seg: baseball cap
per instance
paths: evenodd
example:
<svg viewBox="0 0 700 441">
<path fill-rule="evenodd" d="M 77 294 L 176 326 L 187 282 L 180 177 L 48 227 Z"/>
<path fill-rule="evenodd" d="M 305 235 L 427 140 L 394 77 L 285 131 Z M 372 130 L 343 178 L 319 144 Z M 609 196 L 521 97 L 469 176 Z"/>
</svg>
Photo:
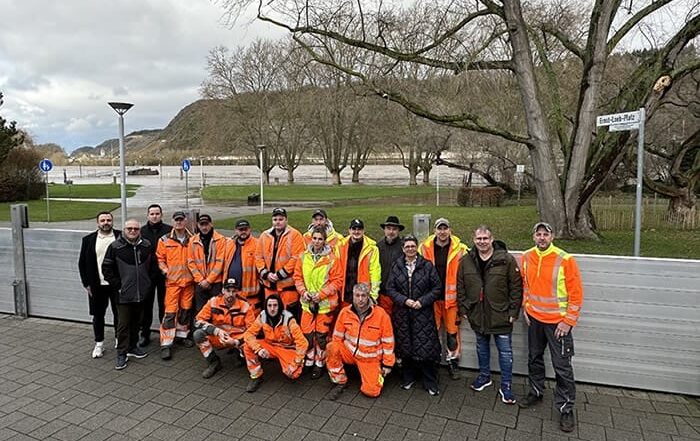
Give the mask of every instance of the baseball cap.
<svg viewBox="0 0 700 441">
<path fill-rule="evenodd" d="M 234 278 L 229 278 L 224 282 L 223 287 L 227 289 L 233 288 L 236 289 L 240 289 L 240 285 L 238 281 Z"/>
<path fill-rule="evenodd" d="M 312 217 L 313 218 L 319 215 L 322 216 L 327 219 L 327 214 L 325 210 L 321 209 L 316 209 L 312 214 L 311 218 Z"/>
<path fill-rule="evenodd" d="M 533 229 L 533 233 L 535 233 L 540 229 L 545 229 L 547 232 L 552 233 L 553 229 L 551 225 L 545 222 L 539 222 L 534 225 Z"/>
<path fill-rule="evenodd" d="M 285 209 L 280 207 L 276 208 L 274 208 L 272 212 L 272 217 L 281 215 L 282 216 L 287 217 L 287 213 Z"/>
<path fill-rule="evenodd" d="M 349 227 L 350 229 L 357 228 L 364 229 L 364 224 L 362 220 L 360 219 L 353 219 L 350 223 Z"/>
<path fill-rule="evenodd" d="M 210 215 L 206 214 L 203 214 L 199 216 L 198 223 L 212 223 L 212 219 Z"/>
<path fill-rule="evenodd" d="M 244 219 L 239 219 L 241 220 L 236 221 L 235 225 L 235 229 L 244 228 L 250 228 L 251 226 L 248 220 Z"/>
<path fill-rule="evenodd" d="M 187 214 L 183 211 L 175 211 L 172 216 L 172 219 L 175 220 L 179 219 L 183 219 L 187 218 Z"/>
<path fill-rule="evenodd" d="M 450 223 L 448 219 L 444 218 L 441 217 L 436 220 L 434 224 L 434 228 L 437 228 L 443 225 L 447 226 L 448 228 L 450 227 Z"/>
</svg>

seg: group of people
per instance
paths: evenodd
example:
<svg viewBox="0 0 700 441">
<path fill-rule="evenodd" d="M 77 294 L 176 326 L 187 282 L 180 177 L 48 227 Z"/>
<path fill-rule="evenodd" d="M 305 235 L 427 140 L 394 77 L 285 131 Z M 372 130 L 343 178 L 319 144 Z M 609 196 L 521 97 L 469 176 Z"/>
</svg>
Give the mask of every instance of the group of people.
<svg viewBox="0 0 700 441">
<path fill-rule="evenodd" d="M 197 346 L 208 363 L 202 375 L 208 379 L 223 367 L 216 349 L 226 349 L 238 355 L 249 371 L 248 393 L 256 391 L 264 381 L 262 359 L 277 359 L 284 375 L 294 380 L 306 372 L 316 380 L 326 371 L 334 386 L 328 398 L 336 400 L 347 386 L 346 365 L 355 365 L 360 375 L 362 393 L 373 398 L 380 395 L 387 374 L 399 367 L 402 389 L 411 389 L 419 379 L 430 396 L 440 394 L 437 365 L 444 358 L 451 379 L 459 379 L 458 361 L 461 353 L 460 322 L 465 319 L 475 333 L 479 373 L 469 387 L 478 392 L 492 385 L 490 366 L 490 339 L 494 338 L 501 374 L 499 394 L 505 404 L 516 404 L 512 386 L 512 329 L 522 310 L 528 329 L 529 394 L 517 403 L 523 407 L 535 405 L 543 399 L 545 375 L 544 350 L 549 348 L 556 377 L 555 404 L 561 415 L 560 426 L 566 432 L 574 429 L 575 386 L 571 361 L 573 346 L 572 328 L 576 325 L 583 299 L 583 290 L 575 258 L 553 245 L 554 231 L 548 223 L 538 222 L 533 228 L 534 247 L 523 254 L 519 265 L 486 224 L 473 230 L 471 249 L 453 233 L 449 219 L 436 219 L 433 234 L 421 241 L 412 235 L 400 236 L 405 228 L 396 216 L 390 216 L 380 225 L 385 235 L 378 243 L 366 235 L 362 219 L 350 221 L 347 237 L 337 232 L 324 209 L 315 210 L 304 234 L 289 225 L 285 208 L 273 209 L 271 226 L 255 238 L 247 219 L 236 221 L 234 237 L 228 238 L 215 231 L 212 217 L 204 213 L 196 219 L 197 233 L 188 230 L 186 212 L 173 212 L 173 226 L 162 223 L 162 208 L 155 204 L 148 208 L 148 221 L 142 226 L 136 218 L 125 221 L 123 233 L 113 228 L 111 213 L 98 213 L 96 231 L 84 237 L 79 260 L 80 276 L 88 294 L 95 336 L 94 359 L 104 355 L 104 315 L 110 302 L 115 320 L 117 357 L 116 370 L 125 368 L 129 358 L 143 358 L 150 339 L 152 308 L 157 298 L 160 321 L 160 355 L 165 360 L 172 358 L 174 345 Z"/>
</svg>

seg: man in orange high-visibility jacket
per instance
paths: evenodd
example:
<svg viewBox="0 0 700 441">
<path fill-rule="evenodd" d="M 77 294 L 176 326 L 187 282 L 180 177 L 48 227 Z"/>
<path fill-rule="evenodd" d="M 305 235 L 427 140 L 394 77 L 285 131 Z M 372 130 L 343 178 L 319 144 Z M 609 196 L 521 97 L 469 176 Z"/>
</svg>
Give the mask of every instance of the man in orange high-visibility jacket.
<svg viewBox="0 0 700 441">
<path fill-rule="evenodd" d="M 554 233 L 552 227 L 544 222 L 538 222 L 533 229 L 533 236 L 536 246 L 523 253 L 521 260 L 521 270 L 523 281 L 523 293 L 524 315 L 528 328 L 528 373 L 530 389 L 526 398 L 518 403 L 522 407 L 528 407 L 542 401 L 545 382 L 544 350 L 549 347 L 551 358 L 555 373 L 556 383 L 554 394 L 554 403 L 560 414 L 560 428 L 565 432 L 572 432 L 576 426 L 573 412 L 576 390 L 571 358 L 574 354 L 572 329 L 577 323 L 583 301 L 583 288 L 577 263 L 573 257 L 561 249 L 553 245 Z"/>
<path fill-rule="evenodd" d="M 343 308 L 338 315 L 331 343 L 328 344 L 326 364 L 331 381 L 336 385 L 329 395 L 329 400 L 336 400 L 343 391 L 347 383 L 347 377 L 345 373 L 344 364 L 353 364 L 357 366 L 361 377 L 361 383 L 360 392 L 369 397 L 376 397 L 380 395 L 384 383 L 384 379 L 390 372 L 395 363 L 393 330 L 390 318 L 383 308 L 374 305 L 370 298 L 370 290 L 368 284 L 360 283 L 353 288 L 353 304 Z"/>
<path fill-rule="evenodd" d="M 171 358 L 171 349 L 176 338 L 186 347 L 191 347 L 195 344 L 188 338 L 193 312 L 194 285 L 192 276 L 187 265 L 187 258 L 189 243 L 193 235 L 186 227 L 186 214 L 182 211 L 175 211 L 173 215 L 173 228 L 170 233 L 161 237 L 158 241 L 156 252 L 159 268 L 166 278 L 165 312 L 160 329 L 161 358 L 167 360 Z"/>
<path fill-rule="evenodd" d="M 339 296 L 342 306 L 352 305 L 353 299 L 353 287 L 359 283 L 366 283 L 370 288 L 370 298 L 376 304 L 378 300 L 381 277 L 381 268 L 378 249 L 375 241 L 366 235 L 363 220 L 354 218 L 350 223 L 348 236 L 338 241 L 337 252 L 343 274 L 342 287 Z"/>
<path fill-rule="evenodd" d="M 215 230 L 211 216 L 207 214 L 201 214 L 198 220 L 199 233 L 195 234 L 190 242 L 187 265 L 195 281 L 195 311 L 199 311 L 210 298 L 221 293 L 223 277 L 224 256 L 227 239 Z"/>
<path fill-rule="evenodd" d="M 467 246 L 461 242 L 460 238 L 452 234 L 450 223 L 446 218 L 438 218 L 434 225 L 434 234 L 425 239 L 419 247 L 419 253 L 434 265 L 441 280 L 441 291 L 440 300 L 434 302 L 433 306 L 436 324 L 439 330 L 444 327 L 446 331 L 446 341 L 443 345 L 447 348 L 446 357 L 447 365 L 450 376 L 454 381 L 459 379 L 458 363 L 461 352 L 461 339 L 459 329 L 459 318 L 457 299 L 457 278 L 460 259 L 470 251 Z"/>
<path fill-rule="evenodd" d="M 298 319 L 300 316 L 299 297 L 292 277 L 298 256 L 303 252 L 305 247 L 303 237 L 299 231 L 288 225 L 287 213 L 284 208 L 275 208 L 272 212 L 272 227 L 260 234 L 256 251 L 256 266 L 265 289 L 266 297 L 275 293 L 279 294 L 286 308 Z"/>
<path fill-rule="evenodd" d="M 307 247 L 311 244 L 313 230 L 317 227 L 322 227 L 326 232 L 327 239 L 326 240 L 326 244 L 330 246 L 332 250 L 335 250 L 338 242 L 342 235 L 335 231 L 332 221 L 328 219 L 326 211 L 322 209 L 316 209 L 312 214 L 311 220 L 312 220 L 305 233 L 303 233 L 303 238 Z"/>
<path fill-rule="evenodd" d="M 265 308 L 248 328 L 243 337 L 245 342 L 244 351 L 247 365 L 250 375 L 250 381 L 245 391 L 250 393 L 255 392 L 260 386 L 263 380 L 263 371 L 260 358 L 277 358 L 284 374 L 291 379 L 297 379 L 302 373 L 304 358 L 308 347 L 308 343 L 295 319 L 290 312 L 284 309 L 284 304 L 278 294 L 272 294 L 264 300 Z M 263 333 L 263 339 L 258 338 L 259 333 Z"/>
<path fill-rule="evenodd" d="M 240 296 L 240 286 L 238 281 L 234 279 L 227 279 L 223 284 L 222 292 L 205 303 L 203 307 L 196 316 L 195 329 L 192 338 L 209 364 L 202 374 L 203 378 L 211 378 L 221 367 L 221 361 L 214 349 L 233 348 L 238 348 L 242 355 L 243 334 L 255 319 L 254 309 Z"/>
<path fill-rule="evenodd" d="M 251 226 L 248 220 L 244 219 L 238 219 L 235 224 L 235 234 L 227 241 L 224 259 L 223 271 L 225 279 L 232 278 L 240 281 L 241 287 L 239 295 L 246 300 L 255 311 L 256 316 L 262 309 L 262 299 L 261 287 L 255 262 L 256 251 L 258 240 L 251 233 Z"/>
</svg>

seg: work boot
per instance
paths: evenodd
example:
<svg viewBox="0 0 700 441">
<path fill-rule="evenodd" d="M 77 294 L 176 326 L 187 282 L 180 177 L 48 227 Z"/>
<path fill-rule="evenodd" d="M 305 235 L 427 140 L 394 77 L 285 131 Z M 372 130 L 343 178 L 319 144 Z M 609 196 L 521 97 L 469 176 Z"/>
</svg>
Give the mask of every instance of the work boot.
<svg viewBox="0 0 700 441">
<path fill-rule="evenodd" d="M 246 392 L 251 393 L 252 393 L 258 390 L 263 381 L 263 377 L 259 377 L 254 379 L 250 379 L 250 380 L 246 388 Z"/>
<path fill-rule="evenodd" d="M 313 379 L 317 379 L 321 377 L 322 375 L 322 367 L 314 365 L 311 370 L 311 378 Z"/>
<path fill-rule="evenodd" d="M 338 399 L 343 392 L 346 387 L 346 384 L 336 384 L 329 394 L 328 397 L 329 400 L 334 401 Z"/>
<path fill-rule="evenodd" d="M 194 346 L 194 342 L 191 339 L 187 338 L 183 338 L 178 340 L 178 342 L 183 346 L 187 348 L 191 348 Z"/>
<path fill-rule="evenodd" d="M 461 379 L 461 377 L 459 373 L 458 360 L 454 359 L 447 361 L 447 366 L 449 375 L 452 380 L 457 380 Z"/>
<path fill-rule="evenodd" d="M 543 400 L 543 396 L 541 395 L 537 395 L 531 392 L 526 396 L 526 398 L 522 400 L 517 402 L 518 406 L 521 408 L 528 408 L 534 405 L 539 403 Z"/>
<path fill-rule="evenodd" d="M 565 432 L 572 432 L 575 428 L 575 419 L 572 410 L 567 412 L 561 413 L 560 418 L 560 429 Z"/>
<path fill-rule="evenodd" d="M 213 351 L 207 358 L 208 364 L 207 368 L 202 372 L 202 377 L 206 379 L 210 378 L 216 374 L 222 367 L 220 358 Z"/>
<path fill-rule="evenodd" d="M 171 348 L 168 346 L 164 347 L 161 347 L 161 359 L 166 360 L 170 360 L 171 358 Z"/>
</svg>

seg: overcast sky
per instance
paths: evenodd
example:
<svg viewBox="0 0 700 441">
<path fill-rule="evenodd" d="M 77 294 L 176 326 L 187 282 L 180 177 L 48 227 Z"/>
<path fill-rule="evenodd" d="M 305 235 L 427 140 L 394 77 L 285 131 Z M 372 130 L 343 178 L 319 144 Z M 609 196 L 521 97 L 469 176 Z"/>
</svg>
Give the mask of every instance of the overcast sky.
<svg viewBox="0 0 700 441">
<path fill-rule="evenodd" d="M 223 10 L 212 0 L 123 0 L 115 1 L 93 0 L 0 0 L 2 19 L 0 27 L 0 89 L 5 95 L 0 114 L 28 130 L 38 143 L 56 142 L 69 152 L 84 145 L 94 145 L 118 135 L 117 114 L 107 105 L 108 101 L 126 101 L 136 104 L 125 116 L 125 131 L 164 127 L 183 107 L 199 98 L 197 89 L 205 78 L 206 57 L 210 49 L 218 45 L 233 46 L 246 44 L 257 37 L 280 36 L 280 31 L 249 20 L 232 28 L 222 22 Z"/>
</svg>

